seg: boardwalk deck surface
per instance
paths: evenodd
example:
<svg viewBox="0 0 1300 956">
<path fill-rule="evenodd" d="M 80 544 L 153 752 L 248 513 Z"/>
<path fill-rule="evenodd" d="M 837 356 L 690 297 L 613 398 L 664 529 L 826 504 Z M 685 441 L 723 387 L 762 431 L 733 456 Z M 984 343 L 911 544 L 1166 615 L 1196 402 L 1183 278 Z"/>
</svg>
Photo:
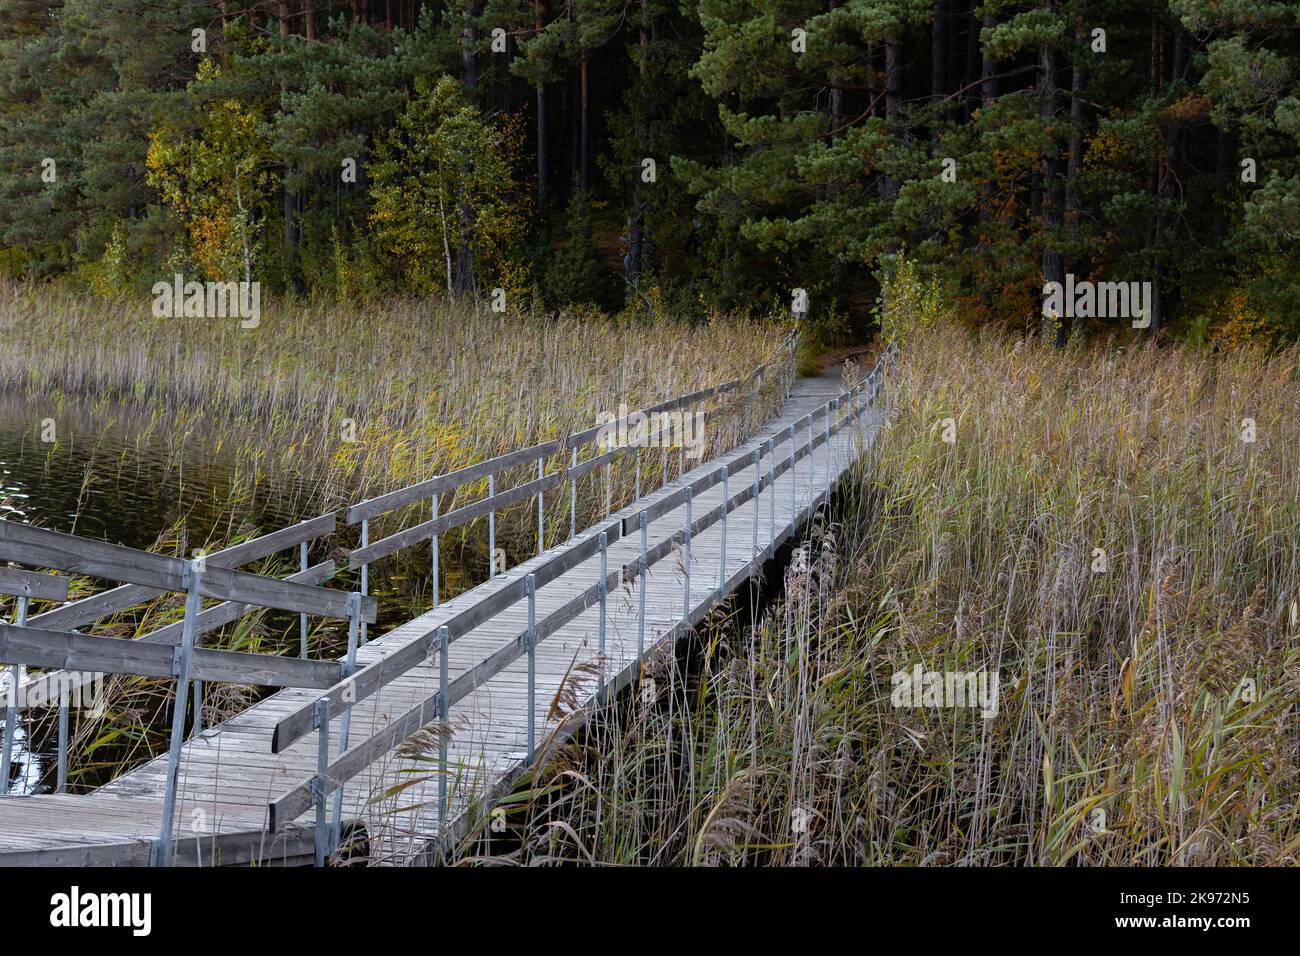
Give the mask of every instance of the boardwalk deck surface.
<svg viewBox="0 0 1300 956">
<path fill-rule="evenodd" d="M 269 802 L 316 773 L 317 737 L 313 732 L 279 754 L 271 752 L 272 731 L 278 720 L 316 699 L 319 691 L 281 691 L 186 742 L 181 759 L 176 864 L 310 863 L 314 816 L 309 812 L 280 834 L 266 833 Z M 40 795 L 0 801 L 0 865 L 143 864 L 159 831 L 166 757 L 148 762 L 89 796 Z M 704 618 L 722 597 L 744 584 L 771 554 L 752 551 L 753 523 L 757 520 L 760 552 L 793 536 L 876 434 L 876 412 L 866 411 L 858 425 L 843 429 L 763 492 L 728 515 L 725 573 L 719 523 L 691 539 L 690 624 Z M 454 774 L 446 833 L 456 833 L 482 801 L 509 788 L 527 762 L 527 658 L 522 657 L 452 707 L 449 758 Z M 343 818 L 365 825 L 373 860 L 400 864 L 429 859 L 439 833 L 435 761 L 395 750 L 370 765 L 344 787 Z M 579 664 L 591 664 L 600 671 L 577 678 L 579 700 L 590 703 L 602 678 L 615 691 L 637 675 L 639 597 L 635 580 L 609 593 L 605 658 L 597 654 L 599 607 L 589 609 L 537 645 L 535 717 L 539 741 L 558 729 L 549 712 L 558 688 Z M 373 662 L 434 631 L 444 621 L 528 573 L 534 566 L 596 533 L 593 529 L 370 641 L 358 651 L 358 666 Z M 723 462 L 737 459 L 841 392 L 838 374 L 800 380 L 779 415 L 741 445 L 616 513 L 631 516 Z M 352 708 L 350 736 L 354 745 L 438 690 L 437 662 L 413 668 Z M 679 558 L 671 556 L 653 564 L 646 579 L 646 653 L 675 638 L 683 626 L 684 578 Z M 447 659 L 452 681 L 525 630 L 528 607 L 524 599 L 453 642 Z M 590 588 L 599 578 L 599 558 L 594 556 L 537 590 L 537 620 Z M 639 534 L 631 533 L 608 547 L 608 567 L 612 572 L 638 559 Z M 682 530 L 684 507 L 650 524 L 650 547 Z M 719 484 L 693 500 L 696 518 L 723 501 Z M 754 482 L 752 464 L 729 476 L 731 496 Z M 778 463 L 791 452 L 788 442 L 775 448 Z M 394 796 L 380 797 L 399 783 L 408 785 Z M 569 733 L 577 719 L 571 716 L 558 732 Z M 338 719 L 331 722 L 333 746 L 337 746 Z"/>
</svg>

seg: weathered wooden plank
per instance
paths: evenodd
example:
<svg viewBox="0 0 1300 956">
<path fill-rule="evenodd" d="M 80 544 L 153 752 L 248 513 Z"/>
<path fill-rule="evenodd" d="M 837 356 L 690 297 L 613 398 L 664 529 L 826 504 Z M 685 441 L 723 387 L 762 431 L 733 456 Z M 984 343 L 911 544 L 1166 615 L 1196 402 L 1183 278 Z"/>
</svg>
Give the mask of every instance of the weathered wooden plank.
<svg viewBox="0 0 1300 956">
<path fill-rule="evenodd" d="M 34 527 L 10 520 L 0 520 L 0 557 L 25 563 L 56 568 L 158 589 L 162 591 L 183 591 L 186 562 L 180 559 Z M 200 591 L 204 596 L 286 610 L 339 618 L 348 617 L 346 593 L 262 576 L 207 564 L 206 560 Z M 373 598 L 362 598 L 362 617 L 369 622 L 374 622 L 377 604 Z"/>
<path fill-rule="evenodd" d="M 507 453 L 497 457 L 384 494 L 352 506 L 345 513 L 345 524 L 352 525 L 418 501 L 426 500 L 447 491 L 453 491 L 461 486 L 541 458 L 548 458 L 565 449 L 564 439 L 553 439 L 535 445 Z"/>
<path fill-rule="evenodd" d="M 563 472 L 557 472 L 469 504 L 396 533 L 349 554 L 349 569 L 355 569 L 482 517 L 492 511 L 499 511 L 558 486 L 566 480 Z"/>
<path fill-rule="evenodd" d="M 103 673 L 122 673 L 150 677 L 175 677 L 175 652 L 171 646 L 117 638 L 101 637 L 13 625 L 0 624 L 0 663 Z M 263 686 L 325 688 L 332 686 L 341 676 L 341 666 L 336 663 L 195 648 L 191 658 L 191 677 L 198 680 L 239 682 Z"/>
<path fill-rule="evenodd" d="M 600 528 L 593 528 L 584 540 L 543 561 L 530 562 L 511 571 L 509 579 L 470 607 L 450 617 L 393 653 L 359 669 L 345 682 L 331 689 L 324 697 L 329 700 L 331 714 L 341 713 L 354 703 L 365 699 L 409 669 L 427 660 L 435 641 L 438 627 L 446 626 L 453 641 L 524 597 L 526 571 L 531 571 L 539 588 L 565 573 L 599 551 L 598 531 L 605 531 L 610 546 L 620 538 L 621 522 L 613 521 Z M 277 723 L 272 750 L 279 753 L 311 731 L 314 724 L 314 703 L 308 703 Z"/>
<path fill-rule="evenodd" d="M 165 592 L 133 584 L 125 584 L 31 617 L 30 624 L 56 630 L 72 630 L 94 622 L 105 616 L 145 602 Z M 330 513 L 220 550 L 206 556 L 206 566 L 234 568 L 269 556 L 287 548 L 333 533 L 337 525 L 337 515 Z"/>
<path fill-rule="evenodd" d="M 0 567 L 0 594 L 25 597 L 38 600 L 55 601 L 66 601 L 70 581 L 65 577 Z"/>
</svg>

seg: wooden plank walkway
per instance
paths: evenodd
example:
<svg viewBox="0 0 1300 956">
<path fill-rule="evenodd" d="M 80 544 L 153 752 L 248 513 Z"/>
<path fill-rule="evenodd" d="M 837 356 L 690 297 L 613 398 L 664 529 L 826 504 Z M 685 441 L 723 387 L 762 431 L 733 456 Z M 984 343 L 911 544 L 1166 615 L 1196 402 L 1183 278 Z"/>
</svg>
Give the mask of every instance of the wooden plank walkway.
<svg viewBox="0 0 1300 956">
<path fill-rule="evenodd" d="M 450 815 L 440 831 L 435 745 L 423 756 L 398 747 L 343 786 L 343 827 L 365 826 L 371 861 L 400 864 L 432 860 L 440 833 L 453 837 L 521 774 L 527 763 L 527 659 L 526 654 L 455 704 L 450 710 Z M 319 697 L 318 690 L 285 690 L 189 740 L 181 753 L 175 864 L 309 863 L 315 819 L 310 809 L 280 833 L 267 832 L 268 804 L 316 774 L 318 742 L 314 731 L 277 754 L 271 748 L 274 725 Z M 674 640 L 763 567 L 776 548 L 795 535 L 877 433 L 878 412 L 868 408 L 858 423 L 845 428 L 727 517 L 725 560 L 719 522 L 692 538 L 689 602 L 679 555 L 652 564 L 646 578 L 645 653 Z M 167 759 L 149 762 L 88 796 L 40 795 L 0 801 L 0 865 L 145 864 L 160 823 Z M 638 583 L 635 578 L 609 593 L 605 656 L 598 655 L 599 606 L 589 608 L 536 646 L 535 718 L 538 741 L 565 737 L 575 729 L 604 679 L 614 693 L 638 673 Z M 522 578 L 554 556 L 581 545 L 616 518 L 633 516 L 726 462 L 737 460 L 842 392 L 838 372 L 799 381 L 779 415 L 742 445 L 642 498 L 597 526 L 367 643 L 357 653 L 360 668 L 427 636 L 449 619 Z M 350 739 L 354 746 L 439 690 L 437 660 L 417 665 L 351 709 Z M 527 628 L 527 600 L 520 600 L 453 642 L 447 660 L 453 682 Z M 536 619 L 540 621 L 599 581 L 599 556 L 585 560 L 536 591 Z M 608 569 L 612 572 L 639 559 L 639 532 L 619 537 L 608 547 Z M 683 529 L 684 505 L 651 522 L 647 538 L 651 547 Z M 583 706 L 579 712 L 553 717 L 552 702 L 568 675 Z M 720 484 L 693 498 L 695 519 L 724 501 Z M 753 463 L 728 476 L 731 497 L 755 482 Z M 777 463 L 808 440 L 802 433 L 775 446 Z M 331 759 L 337 748 L 339 719 L 331 720 Z M 600 671 L 571 677 L 584 663 Z M 379 797 L 400 783 L 406 786 L 394 796 Z M 756 520 L 759 551 L 752 550 Z M 813 431 L 826 428 L 819 414 Z"/>
</svg>

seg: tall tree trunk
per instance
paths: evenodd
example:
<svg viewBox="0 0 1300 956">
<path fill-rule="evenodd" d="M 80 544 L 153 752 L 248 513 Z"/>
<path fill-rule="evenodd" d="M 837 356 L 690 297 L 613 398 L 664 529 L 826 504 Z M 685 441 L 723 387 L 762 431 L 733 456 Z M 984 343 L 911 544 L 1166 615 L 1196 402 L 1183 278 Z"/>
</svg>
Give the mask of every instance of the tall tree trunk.
<svg viewBox="0 0 1300 956">
<path fill-rule="evenodd" d="M 548 194 L 546 137 L 547 115 L 546 91 L 544 78 L 539 75 L 536 83 L 538 199 L 539 213 L 544 208 Z M 543 5 L 539 0 L 535 0 L 534 7 L 536 32 L 540 35 L 543 28 Z"/>
<path fill-rule="evenodd" d="M 1214 204 L 1213 232 L 1216 239 L 1222 240 L 1227 234 L 1228 229 L 1227 210 L 1230 200 L 1230 192 L 1234 158 L 1230 130 L 1225 126 L 1216 126 L 1215 167 L 1216 200 Z"/>
<path fill-rule="evenodd" d="M 291 163 L 285 162 L 282 168 L 282 204 L 284 253 L 286 278 L 295 290 L 302 291 L 303 287 L 301 278 L 298 273 L 298 260 L 299 232 L 296 212 L 298 197 L 289 184 L 293 174 L 293 169 Z M 277 0 L 277 10 L 279 34 L 283 45 L 290 35 L 289 22 L 291 11 L 288 0 Z M 287 92 L 287 83 L 282 77 L 280 83 L 282 97 Z"/>
<path fill-rule="evenodd" d="M 1159 246 L 1163 231 L 1163 211 L 1159 208 L 1149 221 L 1147 236 L 1147 246 L 1152 256 L 1152 295 L 1148 307 L 1150 311 L 1149 331 L 1153 334 L 1159 329 L 1162 317 L 1163 290 L 1162 285 L 1165 270 Z M 1150 78 L 1153 94 L 1163 88 L 1165 73 L 1165 37 L 1160 12 L 1152 12 Z M 1160 148 L 1152 160 L 1150 175 L 1150 191 L 1159 207 L 1163 202 L 1166 174 L 1166 134 L 1162 131 L 1160 138 Z"/>
<path fill-rule="evenodd" d="M 886 93 L 885 102 L 886 126 L 891 142 L 898 142 L 901 107 L 901 43 L 898 35 L 892 35 L 885 38 L 885 73 Z M 897 198 L 899 185 L 892 175 L 887 174 L 883 180 L 883 191 L 885 200 L 893 200 Z"/>
<path fill-rule="evenodd" d="M 316 37 L 314 10 L 315 0 L 303 0 L 304 16 L 304 32 L 305 38 L 309 41 L 314 41 Z"/>
<path fill-rule="evenodd" d="M 465 19 L 461 35 L 461 57 L 462 85 L 469 103 L 475 104 L 477 100 L 478 75 L 476 50 L 479 36 L 477 19 L 482 13 L 483 0 L 469 0 L 465 8 Z"/>
<path fill-rule="evenodd" d="M 1040 94 L 1042 98 L 1041 115 L 1048 139 L 1041 161 L 1042 228 L 1043 232 L 1042 264 L 1043 282 L 1064 282 L 1063 255 L 1054 247 L 1061 224 L 1061 194 L 1058 151 L 1053 130 L 1057 117 L 1058 92 L 1057 79 L 1057 54 L 1049 42 L 1040 43 Z M 1057 347 L 1063 347 L 1068 339 L 1070 329 L 1062 315 L 1057 321 L 1055 340 Z M 1050 12 L 1052 8 L 1052 0 L 1047 0 L 1044 6 Z"/>
<path fill-rule="evenodd" d="M 627 278 L 634 287 L 638 284 L 643 265 L 644 204 L 642 194 L 642 162 L 648 149 L 647 97 L 650 37 L 649 30 L 649 9 L 648 0 L 640 0 L 641 14 L 639 33 L 639 78 L 641 97 L 637 120 L 637 138 L 639 154 L 634 163 L 633 178 L 633 213 L 629 227 L 628 250 L 625 265 Z"/>
<path fill-rule="evenodd" d="M 590 151 L 589 128 L 589 63 L 587 50 L 583 49 L 581 57 L 580 72 L 581 94 L 580 92 L 581 107 L 580 180 L 581 187 L 584 191 L 590 188 Z"/>
<path fill-rule="evenodd" d="M 939 137 L 939 127 L 947 114 L 941 105 L 946 93 L 946 79 L 948 48 L 948 0 L 933 0 L 932 9 L 932 47 L 931 96 L 934 112 L 932 120 L 931 141 L 932 147 L 937 148 Z"/>
<path fill-rule="evenodd" d="M 830 78 L 831 85 L 830 98 L 832 130 L 837 133 L 842 128 L 844 120 L 843 109 L 843 92 L 840 86 L 840 77 L 833 75 Z M 835 11 L 839 5 L 838 0 L 830 0 L 830 11 Z"/>
<path fill-rule="evenodd" d="M 987 109 L 991 107 L 998 95 L 997 65 L 988 46 L 981 43 L 982 52 L 981 63 L 981 109 Z M 993 185 L 987 181 L 981 188 L 981 198 L 978 218 L 981 225 L 985 223 L 991 218 L 991 206 L 993 199 Z M 997 25 L 996 15 L 987 6 L 983 12 L 981 25 L 984 30 L 990 30 Z"/>
<path fill-rule="evenodd" d="M 1082 164 L 1084 144 L 1084 100 L 1087 82 L 1088 35 L 1084 15 L 1087 0 L 1078 0 L 1074 35 L 1075 39 L 1075 60 L 1073 66 L 1070 113 L 1070 146 L 1068 159 L 1065 201 L 1065 221 L 1072 235 L 1077 235 L 1080 224 L 1079 219 L 1080 200 L 1078 179 Z M 1077 275 L 1085 274 L 1087 270 L 1082 262 L 1072 261 L 1071 270 Z"/>
</svg>

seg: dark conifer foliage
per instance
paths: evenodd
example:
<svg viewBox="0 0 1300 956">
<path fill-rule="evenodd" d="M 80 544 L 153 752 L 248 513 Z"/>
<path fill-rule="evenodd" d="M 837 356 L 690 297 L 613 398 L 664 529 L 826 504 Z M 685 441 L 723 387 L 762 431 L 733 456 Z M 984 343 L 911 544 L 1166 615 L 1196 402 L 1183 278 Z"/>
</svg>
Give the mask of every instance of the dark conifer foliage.
<svg viewBox="0 0 1300 956">
<path fill-rule="evenodd" d="M 1152 282 L 1152 327 L 1203 337 L 1226 316 L 1267 335 L 1296 335 L 1300 308 L 1300 6 L 1276 0 L 686 0 L 0 0 L 0 268 L 34 278 L 61 276 L 111 294 L 135 293 L 177 270 L 218 278 L 249 271 L 273 290 L 311 295 L 506 291 L 554 307 L 583 303 L 701 315 L 708 310 L 788 307 L 791 288 L 806 288 L 815 317 L 869 322 L 881 272 L 901 253 L 931 275 L 974 321 L 1038 322 L 1046 281 Z M 1108 320 L 1063 316 L 1056 337 Z"/>
</svg>

